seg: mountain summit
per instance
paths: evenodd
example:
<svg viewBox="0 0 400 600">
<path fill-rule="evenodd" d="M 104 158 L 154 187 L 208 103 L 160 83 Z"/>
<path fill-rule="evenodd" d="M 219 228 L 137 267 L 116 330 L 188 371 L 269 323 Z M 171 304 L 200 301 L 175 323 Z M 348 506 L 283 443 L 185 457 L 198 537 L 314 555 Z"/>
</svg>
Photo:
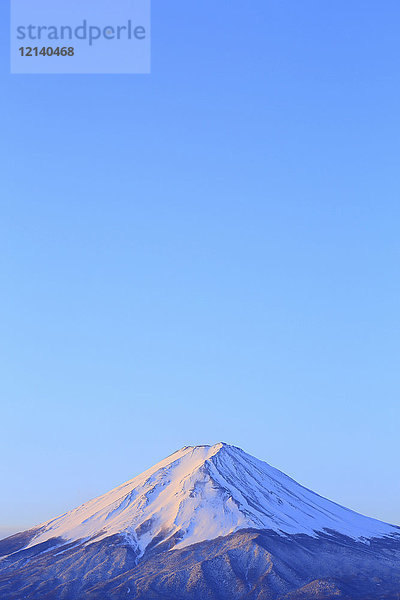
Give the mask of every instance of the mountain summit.
<svg viewBox="0 0 400 600">
<path fill-rule="evenodd" d="M 374 571 L 378 581 L 382 572 L 394 572 L 388 557 L 400 556 L 400 528 L 357 514 L 306 489 L 278 470 L 233 446 L 220 443 L 210 446 L 186 446 L 138 476 L 111 491 L 33 529 L 0 542 L 0 598 L 13 600 L 21 597 L 76 600 L 84 597 L 97 599 L 125 597 L 129 590 L 137 589 L 133 597 L 145 600 L 162 598 L 203 599 L 202 595 L 187 588 L 188 580 L 181 574 L 202 568 L 201 588 L 205 598 L 264 598 L 243 594 L 250 584 L 268 592 L 265 598 L 277 599 L 279 590 L 292 592 L 293 585 L 325 581 L 322 588 L 330 590 L 332 573 L 354 577 L 354 567 L 360 577 L 365 564 L 368 583 Z M 225 596 L 218 581 L 211 591 L 203 571 L 218 556 L 228 556 L 234 575 L 231 583 L 236 592 Z M 146 584 L 143 572 L 155 560 L 165 565 L 167 581 L 171 577 L 175 585 L 164 584 L 159 595 L 153 591 L 157 568 Z M 253 577 L 258 577 L 258 584 L 249 581 L 249 565 L 241 577 L 232 565 L 233 555 L 236 560 L 255 561 Z M 272 588 L 264 581 L 263 568 L 274 575 Z M 176 588 L 175 574 L 177 570 L 186 582 Z M 335 584 L 331 596 L 337 598 L 342 589 Z M 284 561 L 278 576 L 274 569 L 278 561 Z M 326 555 L 321 572 L 315 566 Z M 52 576 L 58 584 L 47 589 Z M 318 598 L 309 589 L 307 598 Z M 243 585 L 238 583 L 237 578 L 244 577 Z M 124 588 L 127 576 L 131 584 Z"/>
<path fill-rule="evenodd" d="M 70 541 L 100 539 L 116 534 L 125 534 L 132 545 L 138 547 L 142 554 L 150 543 L 171 538 L 171 547 L 179 548 L 249 528 L 272 530 L 281 534 L 306 534 L 314 536 L 322 532 L 332 530 L 355 539 L 364 539 L 394 535 L 400 531 L 392 526 L 360 515 L 325 499 L 304 488 L 278 470 L 235 447 L 222 443 L 210 446 L 187 446 L 176 452 L 140 475 L 107 493 L 67 513 L 40 526 L 40 533 L 32 540 L 31 545 L 41 543 L 55 537 Z"/>
</svg>

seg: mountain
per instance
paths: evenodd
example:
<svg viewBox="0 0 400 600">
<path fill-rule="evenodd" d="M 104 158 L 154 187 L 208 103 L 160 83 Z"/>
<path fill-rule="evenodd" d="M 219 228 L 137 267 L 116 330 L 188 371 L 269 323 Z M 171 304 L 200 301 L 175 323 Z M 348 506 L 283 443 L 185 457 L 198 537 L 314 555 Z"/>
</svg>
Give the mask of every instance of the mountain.
<svg viewBox="0 0 400 600">
<path fill-rule="evenodd" d="M 338 505 L 306 489 L 278 470 L 235 447 L 221 443 L 213 446 L 184 447 L 145 472 L 111 491 L 33 529 L 0 541 L 0 597 L 5 600 L 65 600 L 134 598 L 140 600 L 244 600 L 357 599 L 400 599 L 400 528 L 361 515 Z"/>
</svg>

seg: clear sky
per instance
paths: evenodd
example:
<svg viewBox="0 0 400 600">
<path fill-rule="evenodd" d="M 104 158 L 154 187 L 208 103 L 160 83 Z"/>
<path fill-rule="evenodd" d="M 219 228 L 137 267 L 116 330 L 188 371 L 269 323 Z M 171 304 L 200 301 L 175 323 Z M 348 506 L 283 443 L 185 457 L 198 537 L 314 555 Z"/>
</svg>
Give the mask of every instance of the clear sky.
<svg viewBox="0 0 400 600">
<path fill-rule="evenodd" d="M 1 463 L 0 526 L 3 534 L 44 521 L 132 477 L 183 445 L 227 441 L 271 463 L 313 490 L 365 514 L 400 524 L 399 405 L 400 373 L 400 178 L 400 5 L 397 0 L 301 0 L 153 1 L 153 63 L 151 76 L 10 76 L 8 67 L 8 7 L 1 3 L 1 110 L 0 335 Z"/>
</svg>

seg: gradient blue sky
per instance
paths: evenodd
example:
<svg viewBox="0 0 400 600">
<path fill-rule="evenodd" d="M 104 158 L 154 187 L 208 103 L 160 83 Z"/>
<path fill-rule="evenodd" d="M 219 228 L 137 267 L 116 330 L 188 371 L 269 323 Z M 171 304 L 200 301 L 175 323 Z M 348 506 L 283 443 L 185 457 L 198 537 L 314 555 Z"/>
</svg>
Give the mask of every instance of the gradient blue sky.
<svg viewBox="0 0 400 600">
<path fill-rule="evenodd" d="M 1 460 L 0 528 L 3 534 L 41 522 L 119 484 L 183 445 L 227 441 L 261 457 L 321 494 L 371 516 L 400 524 L 399 408 L 400 360 L 400 181 L 400 3 L 363 0 L 205 1 L 153 0 L 153 70 L 151 76 L 9 76 L 8 9 L 1 4 L 1 127 L 0 328 Z"/>
</svg>

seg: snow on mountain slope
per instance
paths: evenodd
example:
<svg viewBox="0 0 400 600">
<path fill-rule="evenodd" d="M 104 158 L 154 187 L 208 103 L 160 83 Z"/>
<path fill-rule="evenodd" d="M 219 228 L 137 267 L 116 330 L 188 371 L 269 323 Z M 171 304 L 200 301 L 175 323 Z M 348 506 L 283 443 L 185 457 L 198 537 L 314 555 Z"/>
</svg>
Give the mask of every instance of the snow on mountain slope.
<svg viewBox="0 0 400 600">
<path fill-rule="evenodd" d="M 33 546 L 54 537 L 62 537 L 67 541 L 101 539 L 114 534 L 124 534 L 142 553 L 154 538 L 165 539 L 175 534 L 173 547 L 178 548 L 229 534 L 243 528 L 271 529 L 281 534 L 301 533 L 315 536 L 327 529 L 358 539 L 400 535 L 400 529 L 356 513 L 319 496 L 303 487 L 278 470 L 235 447 L 220 443 L 213 446 L 184 447 L 140 475 L 109 492 L 57 518 L 43 524 L 39 533 L 29 545 Z"/>
</svg>

